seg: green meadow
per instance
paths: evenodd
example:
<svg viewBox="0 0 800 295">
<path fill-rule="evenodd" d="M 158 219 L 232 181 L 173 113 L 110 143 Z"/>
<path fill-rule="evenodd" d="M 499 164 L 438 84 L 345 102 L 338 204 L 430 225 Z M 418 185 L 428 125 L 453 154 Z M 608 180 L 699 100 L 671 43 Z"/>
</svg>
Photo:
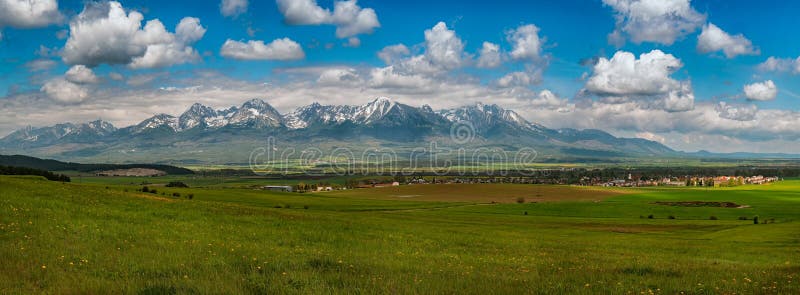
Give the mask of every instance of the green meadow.
<svg viewBox="0 0 800 295">
<path fill-rule="evenodd" d="M 73 183 L 51 182 L 41 178 L 4 176 L 0 178 L 0 294 L 10 294 L 406 294 L 800 294 L 800 180 L 791 180 L 770 185 L 729 188 L 656 188 L 632 190 L 525 185 L 427 185 L 307 194 L 269 192 L 247 188 L 266 181 L 234 179 L 160 178 L 73 178 Z M 737 203 L 737 208 L 660 205 L 692 201 Z M 183 180 L 193 188 L 167 188 L 158 185 L 161 181 Z M 145 179 L 158 194 L 137 192 Z"/>
</svg>

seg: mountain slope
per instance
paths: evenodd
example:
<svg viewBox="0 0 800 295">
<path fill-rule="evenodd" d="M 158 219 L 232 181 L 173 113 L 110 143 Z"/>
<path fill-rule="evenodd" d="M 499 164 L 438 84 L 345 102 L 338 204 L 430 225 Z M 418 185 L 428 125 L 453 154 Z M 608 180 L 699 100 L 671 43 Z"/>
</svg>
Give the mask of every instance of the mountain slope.
<svg viewBox="0 0 800 295">
<path fill-rule="evenodd" d="M 523 148 L 534 148 L 549 159 L 661 156 L 675 156 L 680 154 L 659 143 L 642 139 L 618 138 L 599 130 L 550 129 L 528 121 L 515 112 L 496 105 L 477 104 L 451 109 L 435 111 L 428 106 L 416 107 L 399 103 L 383 96 L 357 106 L 311 104 L 284 115 L 263 100 L 252 99 L 238 106 L 218 110 L 196 103 L 178 116 L 158 114 L 135 125 L 119 129 L 108 123 L 100 120 L 84 124 L 60 124 L 50 127 L 21 129 L 0 140 L 0 152 L 9 153 L 14 152 L 65 159 L 107 158 L 119 161 L 154 160 L 176 160 L 207 163 L 238 161 L 246 161 L 251 151 L 263 144 L 269 136 L 286 145 L 300 148 L 317 147 L 325 149 L 344 147 L 359 151 L 372 147 L 391 147 L 406 150 L 427 146 L 431 142 L 457 147 L 471 148 L 490 147 L 513 151 Z M 465 141 L 452 139 L 458 136 L 467 136 Z"/>
</svg>

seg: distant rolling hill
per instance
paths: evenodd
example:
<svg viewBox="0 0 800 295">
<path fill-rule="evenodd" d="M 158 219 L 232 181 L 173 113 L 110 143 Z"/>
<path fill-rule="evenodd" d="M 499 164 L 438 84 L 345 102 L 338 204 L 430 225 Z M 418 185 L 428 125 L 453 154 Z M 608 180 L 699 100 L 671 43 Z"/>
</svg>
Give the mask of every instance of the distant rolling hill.
<svg viewBox="0 0 800 295">
<path fill-rule="evenodd" d="M 168 174 L 179 175 L 193 174 L 194 171 L 184 168 L 167 165 L 153 164 L 82 164 L 57 161 L 58 160 L 41 159 L 33 157 L 20 155 L 0 155 L 0 166 L 22 167 L 36 169 L 51 171 L 69 171 L 90 172 L 110 170 L 120 169 L 143 168 L 153 169 L 162 171 Z"/>
</svg>

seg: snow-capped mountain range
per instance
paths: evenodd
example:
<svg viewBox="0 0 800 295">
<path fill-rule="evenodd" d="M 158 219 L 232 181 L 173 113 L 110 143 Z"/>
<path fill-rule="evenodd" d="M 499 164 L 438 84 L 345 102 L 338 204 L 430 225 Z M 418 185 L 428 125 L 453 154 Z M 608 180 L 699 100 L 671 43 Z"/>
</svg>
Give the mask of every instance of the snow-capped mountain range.
<svg viewBox="0 0 800 295">
<path fill-rule="evenodd" d="M 48 127 L 36 128 L 29 127 L 16 131 L 0 140 L 0 153 L 42 151 L 81 155 L 106 152 L 111 149 L 124 147 L 131 150 L 140 150 L 144 147 L 153 149 L 175 147 L 179 141 L 182 146 L 198 143 L 208 146 L 229 144 L 250 140 L 255 136 L 264 135 L 275 136 L 289 142 L 328 141 L 357 145 L 364 140 L 395 143 L 422 142 L 431 138 L 445 138 L 450 135 L 451 127 L 457 122 L 472 126 L 476 145 L 496 145 L 537 148 L 559 154 L 593 155 L 593 151 L 598 151 L 597 155 L 611 155 L 615 156 L 666 154 L 675 152 L 658 143 L 641 139 L 618 138 L 599 130 L 550 129 L 537 123 L 529 122 L 517 113 L 499 106 L 479 103 L 456 108 L 435 111 L 429 106 L 413 107 L 385 97 L 380 97 L 361 105 L 324 105 L 313 103 L 283 115 L 264 100 L 252 99 L 242 104 L 225 109 L 216 109 L 196 103 L 178 116 L 167 114 L 157 114 L 135 125 L 121 128 L 101 120 L 80 124 L 65 123 Z"/>
</svg>

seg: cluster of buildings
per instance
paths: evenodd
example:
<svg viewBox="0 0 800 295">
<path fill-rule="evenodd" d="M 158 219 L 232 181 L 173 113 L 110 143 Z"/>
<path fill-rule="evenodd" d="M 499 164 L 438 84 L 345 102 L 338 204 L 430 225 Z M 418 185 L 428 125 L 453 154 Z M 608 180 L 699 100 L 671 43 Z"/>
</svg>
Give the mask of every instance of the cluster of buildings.
<svg viewBox="0 0 800 295">
<path fill-rule="evenodd" d="M 617 179 L 600 183 L 593 183 L 592 185 L 611 187 L 639 187 L 662 186 L 695 187 L 728 187 L 749 184 L 760 185 L 775 182 L 781 179 L 777 177 L 753 176 L 748 177 L 740 176 L 718 176 L 714 177 L 706 176 L 694 176 L 672 177 L 666 177 L 658 179 L 651 179 L 647 180 L 639 179 L 634 179 L 630 174 L 627 179 Z"/>
</svg>

